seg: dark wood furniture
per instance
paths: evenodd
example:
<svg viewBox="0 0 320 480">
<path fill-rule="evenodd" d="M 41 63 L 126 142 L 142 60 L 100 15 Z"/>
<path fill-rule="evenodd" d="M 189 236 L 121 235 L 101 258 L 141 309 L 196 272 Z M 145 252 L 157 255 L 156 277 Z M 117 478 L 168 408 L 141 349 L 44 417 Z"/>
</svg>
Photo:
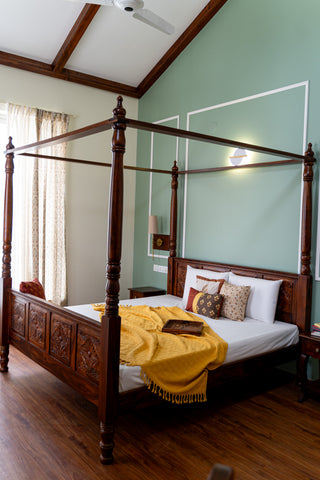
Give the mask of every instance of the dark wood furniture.
<svg viewBox="0 0 320 480">
<path fill-rule="evenodd" d="M 139 298 L 149 297 L 152 296 L 165 295 L 167 291 L 156 287 L 147 286 L 143 287 L 135 287 L 129 288 L 130 299 Z"/>
<path fill-rule="evenodd" d="M 311 333 L 301 333 L 300 336 L 300 353 L 298 365 L 298 382 L 300 389 L 299 400 L 300 402 L 304 401 L 307 395 L 309 382 L 308 381 L 307 371 L 308 361 L 310 357 L 320 360 L 320 337 L 311 335 Z"/>
<path fill-rule="evenodd" d="M 152 245 L 153 250 L 163 250 L 167 251 L 171 249 L 170 248 L 169 244 L 170 240 L 169 235 L 159 234 L 153 234 Z"/>
<path fill-rule="evenodd" d="M 2 279 L 0 281 L 0 372 L 8 371 L 9 344 L 13 345 L 26 355 L 74 388 L 98 406 L 100 425 L 100 461 L 105 464 L 113 462 L 113 441 L 118 405 L 134 402 L 140 405 L 151 398 L 152 394 L 145 387 L 119 395 L 119 360 L 121 319 L 118 314 L 123 202 L 123 172 L 124 168 L 171 175 L 171 194 L 168 276 L 167 293 L 182 297 L 187 266 L 223 271 L 231 271 L 238 274 L 273 280 L 282 279 L 277 309 L 277 319 L 297 325 L 301 332 L 308 331 L 310 324 L 311 293 L 310 256 L 311 241 L 313 154 L 310 143 L 304 156 L 258 146 L 126 118 L 121 96 L 118 100 L 111 119 L 62 135 L 26 146 L 14 148 L 10 139 L 6 152 Z M 122 165 L 125 148 L 125 131 L 127 127 L 216 144 L 242 148 L 287 158 L 281 161 L 247 165 L 246 169 L 304 162 L 301 235 L 301 274 L 279 272 L 262 269 L 176 258 L 178 169 L 175 162 L 171 171 L 142 168 Z M 109 210 L 107 282 L 105 313 L 102 317 L 101 324 L 32 296 L 12 290 L 11 270 L 13 154 L 35 156 L 26 150 L 77 139 L 113 128 L 112 146 L 113 158 L 112 165 Z M 275 352 L 225 366 L 213 371 L 209 381 L 210 385 L 219 383 L 226 378 L 247 374 L 251 369 L 269 362 L 282 362 L 291 358 L 296 352 L 295 348 L 286 348 Z M 83 163 L 91 163 L 83 160 L 46 156 L 45 158 Z M 212 172 L 239 167 L 224 167 L 204 170 Z M 196 174 L 198 170 L 180 173 Z"/>
</svg>

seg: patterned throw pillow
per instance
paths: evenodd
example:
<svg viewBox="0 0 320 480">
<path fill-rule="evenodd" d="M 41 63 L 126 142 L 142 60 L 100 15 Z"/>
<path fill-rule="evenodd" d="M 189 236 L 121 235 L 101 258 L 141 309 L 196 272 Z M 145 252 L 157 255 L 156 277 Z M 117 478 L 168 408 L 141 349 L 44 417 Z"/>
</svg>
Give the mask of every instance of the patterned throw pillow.
<svg viewBox="0 0 320 480">
<path fill-rule="evenodd" d="M 215 319 L 219 317 L 221 309 L 223 302 L 223 297 L 220 293 L 210 294 L 200 292 L 190 287 L 190 291 L 188 301 L 187 310 L 191 311 L 200 315 Z"/>
<path fill-rule="evenodd" d="M 20 287 L 19 288 L 20 292 L 30 294 L 36 296 L 40 298 L 45 299 L 45 294 L 44 289 L 42 285 L 36 277 L 33 281 L 23 282 L 20 283 Z"/>
<path fill-rule="evenodd" d="M 220 293 L 224 296 L 224 300 L 221 312 L 221 316 L 233 320 L 243 321 L 244 319 L 246 307 L 250 291 L 250 286 L 240 286 L 232 285 L 226 282 L 223 283 Z"/>
<path fill-rule="evenodd" d="M 196 276 L 196 286 L 197 290 L 210 294 L 219 293 L 224 282 L 224 279 L 217 279 L 219 280 L 214 279 L 210 279 L 200 276 Z"/>
<path fill-rule="evenodd" d="M 223 303 L 223 296 L 218 293 L 212 294 L 202 293 L 202 292 L 196 296 L 193 302 L 193 309 L 194 313 L 215 319 L 219 318 L 221 310 Z"/>
</svg>

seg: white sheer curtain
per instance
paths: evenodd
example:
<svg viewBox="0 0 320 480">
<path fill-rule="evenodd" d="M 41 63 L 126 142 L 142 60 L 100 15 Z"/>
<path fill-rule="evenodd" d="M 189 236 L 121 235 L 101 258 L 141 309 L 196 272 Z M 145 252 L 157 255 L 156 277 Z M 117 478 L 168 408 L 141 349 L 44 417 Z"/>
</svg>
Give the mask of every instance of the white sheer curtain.
<svg viewBox="0 0 320 480">
<path fill-rule="evenodd" d="M 5 148 L 8 143 L 8 129 L 7 120 L 8 114 L 7 116 L 8 105 L 4 103 L 0 103 L 0 136 L 1 154 L 5 149 Z M 5 158 L 3 154 L 2 154 L 0 162 L 1 167 L 0 176 L 0 232 L 3 225 L 3 205 L 4 193 L 5 171 L 4 167 L 5 163 Z M 2 236 L 1 239 L 2 241 Z"/>
<path fill-rule="evenodd" d="M 66 279 L 66 250 L 65 227 L 65 194 L 66 172 L 64 162 L 15 156 L 14 189 L 14 211 L 13 215 L 14 223 L 12 263 L 12 274 L 15 289 L 22 280 L 30 280 L 37 277 L 44 286 L 47 299 L 59 304 L 64 304 L 67 298 Z M 69 115 L 14 105 L 9 105 L 8 112 L 9 131 L 16 146 L 41 140 L 68 132 Z M 64 156 L 66 152 L 66 143 L 41 149 L 39 152 L 47 155 Z"/>
<path fill-rule="evenodd" d="M 31 191 L 34 159 L 28 157 L 27 158 L 16 156 L 14 162 L 15 167 L 14 176 L 14 190 L 13 213 L 13 230 L 12 253 L 12 275 L 14 288 L 18 288 L 20 281 L 33 279 L 32 264 L 30 260 L 32 257 L 32 198 Z M 36 109 L 27 107 L 9 104 L 8 109 L 8 130 L 13 139 L 14 146 L 37 142 L 36 116 Z"/>
</svg>

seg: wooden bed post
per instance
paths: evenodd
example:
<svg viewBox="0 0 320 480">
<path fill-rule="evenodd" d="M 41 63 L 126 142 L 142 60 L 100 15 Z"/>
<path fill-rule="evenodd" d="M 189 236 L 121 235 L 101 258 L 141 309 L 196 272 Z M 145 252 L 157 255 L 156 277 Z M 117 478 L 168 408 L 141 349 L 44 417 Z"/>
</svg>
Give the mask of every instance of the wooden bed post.
<svg viewBox="0 0 320 480">
<path fill-rule="evenodd" d="M 113 155 L 110 186 L 109 203 L 108 255 L 105 314 L 102 316 L 100 377 L 99 382 L 99 408 L 100 430 L 100 459 L 103 464 L 110 464 L 113 460 L 114 434 L 118 403 L 119 391 L 119 370 L 120 336 L 121 319 L 118 314 L 119 295 L 120 285 L 119 281 L 120 275 L 120 269 L 122 238 L 123 194 L 123 157 L 125 150 L 125 130 L 126 126 L 124 122 L 126 112 L 122 105 L 122 99 L 120 95 L 117 100 L 117 106 L 113 111 L 114 117 L 118 120 L 113 127 L 112 149 Z"/>
<path fill-rule="evenodd" d="M 177 199 L 178 177 L 178 170 L 177 163 L 175 160 L 172 169 L 171 195 L 170 223 L 170 238 L 169 242 L 170 252 L 170 257 L 176 257 L 176 248 L 177 226 Z"/>
<path fill-rule="evenodd" d="M 6 156 L 5 172 L 6 174 L 5 184 L 4 203 L 3 241 L 2 274 L 0 288 L 0 372 L 8 372 L 8 356 L 9 352 L 8 333 L 8 308 L 6 290 L 11 288 L 12 283 L 11 274 L 11 255 L 12 233 L 13 188 L 13 178 L 14 166 L 13 162 L 14 154 L 9 152 Z M 13 149 L 12 137 L 9 137 L 9 142 L 6 148 L 8 150 Z"/>
<path fill-rule="evenodd" d="M 172 169 L 171 194 L 170 224 L 170 238 L 169 243 L 170 251 L 170 255 L 168 259 L 168 265 L 167 290 L 168 293 L 172 294 L 172 288 L 173 284 L 172 281 L 173 279 L 169 276 L 169 272 L 173 273 L 173 260 L 176 256 L 176 249 L 177 227 L 177 199 L 178 177 L 178 170 L 177 163 L 175 160 Z"/>
<path fill-rule="evenodd" d="M 301 274 L 299 277 L 300 288 L 298 290 L 298 295 L 296 301 L 296 323 L 301 331 L 306 332 L 310 331 L 312 292 L 312 282 L 310 265 L 311 261 L 312 211 L 312 192 L 313 170 L 313 164 L 315 161 L 314 154 L 312 150 L 312 144 L 309 142 L 307 151 L 305 153 L 304 163 L 303 182 L 302 214 L 301 223 Z"/>
<path fill-rule="evenodd" d="M 304 164 L 303 183 L 302 215 L 301 230 L 301 275 L 310 275 L 311 249 L 311 237 L 312 231 L 311 227 L 312 223 L 312 192 L 313 170 L 313 163 L 315 162 L 314 153 L 312 150 L 312 144 L 308 143 L 308 148 L 305 154 Z"/>
</svg>

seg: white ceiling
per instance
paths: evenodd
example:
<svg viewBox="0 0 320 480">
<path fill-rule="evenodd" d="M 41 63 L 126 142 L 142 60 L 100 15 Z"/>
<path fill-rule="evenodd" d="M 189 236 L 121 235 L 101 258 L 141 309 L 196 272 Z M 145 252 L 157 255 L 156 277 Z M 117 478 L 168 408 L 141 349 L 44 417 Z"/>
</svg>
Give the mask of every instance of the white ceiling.
<svg viewBox="0 0 320 480">
<path fill-rule="evenodd" d="M 154 12 L 175 26 L 176 30 L 173 35 L 167 35 L 133 18 L 130 13 L 124 12 L 115 7 L 101 6 L 65 66 L 68 69 L 137 87 L 140 83 L 207 4 L 209 0 L 145 0 L 144 7 Z M 0 51 L 51 64 L 55 58 L 83 8 L 85 4 L 64 0 L 1 0 L 0 5 Z"/>
</svg>

